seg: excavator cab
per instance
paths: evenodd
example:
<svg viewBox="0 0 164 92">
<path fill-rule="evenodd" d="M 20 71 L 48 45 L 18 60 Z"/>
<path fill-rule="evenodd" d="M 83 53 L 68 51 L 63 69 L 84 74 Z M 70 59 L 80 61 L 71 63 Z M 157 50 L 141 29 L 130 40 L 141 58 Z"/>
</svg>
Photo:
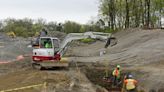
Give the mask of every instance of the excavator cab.
<svg viewBox="0 0 164 92">
<path fill-rule="evenodd" d="M 53 48 L 51 38 L 41 38 L 40 41 L 40 48 Z"/>
<path fill-rule="evenodd" d="M 39 44 L 40 48 L 44 48 L 47 49 L 45 48 L 54 50 L 54 54 L 55 54 L 59 51 L 60 47 L 58 46 L 60 46 L 60 42 L 59 39 L 55 38 L 47 37 L 41 37 L 39 42 L 41 42 Z"/>
</svg>

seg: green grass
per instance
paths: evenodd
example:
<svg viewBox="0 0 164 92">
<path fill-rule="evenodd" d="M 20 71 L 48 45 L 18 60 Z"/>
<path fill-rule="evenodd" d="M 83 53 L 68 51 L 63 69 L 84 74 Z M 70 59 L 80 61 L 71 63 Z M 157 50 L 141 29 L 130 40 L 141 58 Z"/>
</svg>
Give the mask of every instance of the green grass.
<svg viewBox="0 0 164 92">
<path fill-rule="evenodd" d="M 79 40 L 84 43 L 90 43 L 95 42 L 95 39 L 90 38 L 87 38 Z"/>
</svg>

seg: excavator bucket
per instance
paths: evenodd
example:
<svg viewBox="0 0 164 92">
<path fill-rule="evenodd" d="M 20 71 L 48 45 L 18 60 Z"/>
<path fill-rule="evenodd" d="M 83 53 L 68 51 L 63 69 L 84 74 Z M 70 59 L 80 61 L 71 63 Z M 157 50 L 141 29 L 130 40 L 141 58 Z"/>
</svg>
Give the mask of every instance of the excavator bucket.
<svg viewBox="0 0 164 92">
<path fill-rule="evenodd" d="M 117 39 L 114 37 L 110 37 L 109 39 L 108 37 L 106 44 L 105 43 L 105 47 L 106 49 L 109 45 L 112 46 L 113 46 L 117 44 Z"/>
</svg>

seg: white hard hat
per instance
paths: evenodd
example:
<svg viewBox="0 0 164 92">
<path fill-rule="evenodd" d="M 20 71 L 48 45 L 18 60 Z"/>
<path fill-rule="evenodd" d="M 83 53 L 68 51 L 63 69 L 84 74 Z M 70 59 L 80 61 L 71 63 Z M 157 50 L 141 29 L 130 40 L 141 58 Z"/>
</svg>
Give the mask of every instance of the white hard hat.
<svg viewBox="0 0 164 92">
<path fill-rule="evenodd" d="M 133 77 L 130 73 L 128 76 L 129 78 L 133 78 Z"/>
</svg>

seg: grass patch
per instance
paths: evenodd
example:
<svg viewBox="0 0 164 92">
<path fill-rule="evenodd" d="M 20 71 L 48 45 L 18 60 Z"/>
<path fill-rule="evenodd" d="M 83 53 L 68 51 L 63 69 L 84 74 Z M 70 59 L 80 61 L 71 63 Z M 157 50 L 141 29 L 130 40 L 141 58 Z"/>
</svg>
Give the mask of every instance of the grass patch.
<svg viewBox="0 0 164 92">
<path fill-rule="evenodd" d="M 84 43 L 91 43 L 95 42 L 95 39 L 90 38 L 87 38 L 79 40 Z"/>
</svg>

